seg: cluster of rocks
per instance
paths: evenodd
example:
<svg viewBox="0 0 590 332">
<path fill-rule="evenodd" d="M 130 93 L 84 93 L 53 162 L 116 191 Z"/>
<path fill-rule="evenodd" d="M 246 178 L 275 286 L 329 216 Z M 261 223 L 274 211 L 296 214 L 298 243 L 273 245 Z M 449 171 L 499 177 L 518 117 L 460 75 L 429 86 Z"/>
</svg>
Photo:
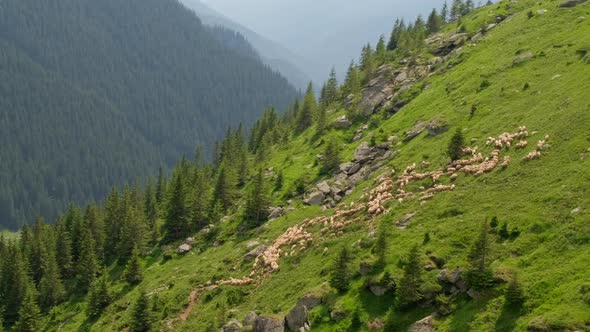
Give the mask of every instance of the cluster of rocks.
<svg viewBox="0 0 590 332">
<path fill-rule="evenodd" d="M 367 179 L 369 175 L 383 166 L 383 161 L 393 156 L 394 152 L 390 150 L 390 143 L 381 143 L 371 148 L 367 142 L 363 142 L 357 147 L 353 160 L 340 165 L 340 171 L 334 178 L 318 183 L 315 190 L 309 193 L 304 201 L 306 205 L 318 206 L 322 205 L 326 208 L 332 208 L 347 195 L 351 194 L 354 187 L 361 181 Z"/>
<path fill-rule="evenodd" d="M 184 243 L 177 247 L 175 251 L 178 254 L 182 255 L 186 254 L 192 250 L 192 247 L 194 243 L 194 238 L 192 237 L 188 237 L 184 242 Z"/>
<path fill-rule="evenodd" d="M 443 133 L 448 130 L 448 124 L 446 120 L 440 117 L 436 117 L 431 120 L 427 122 L 421 120 L 416 123 L 413 128 L 405 133 L 405 140 L 408 141 L 418 136 L 425 131 L 428 131 L 428 136 L 432 137 Z"/>
<path fill-rule="evenodd" d="M 444 293 L 451 295 L 456 295 L 462 293 L 467 293 L 471 298 L 476 299 L 480 298 L 480 294 L 472 288 L 470 288 L 463 276 L 462 270 L 460 268 L 456 268 L 452 271 L 445 268 L 440 271 L 437 277 L 439 282 L 443 287 Z"/>
<path fill-rule="evenodd" d="M 262 332 L 284 332 L 287 326 L 290 331 L 303 332 L 310 331 L 311 327 L 309 320 L 309 311 L 318 306 L 322 303 L 321 298 L 312 294 L 308 294 L 301 298 L 293 309 L 284 317 L 273 317 L 258 315 L 253 312 L 249 312 L 241 322 L 236 319 L 233 319 L 223 326 L 223 332 L 239 332 L 243 331 Z"/>
</svg>

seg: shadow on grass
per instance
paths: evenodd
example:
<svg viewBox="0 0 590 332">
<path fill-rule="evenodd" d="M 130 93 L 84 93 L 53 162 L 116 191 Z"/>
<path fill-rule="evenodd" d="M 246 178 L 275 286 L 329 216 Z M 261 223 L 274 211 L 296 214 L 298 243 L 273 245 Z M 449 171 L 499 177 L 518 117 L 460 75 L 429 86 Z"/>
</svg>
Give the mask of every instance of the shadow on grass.
<svg viewBox="0 0 590 332">
<path fill-rule="evenodd" d="M 516 325 L 516 321 L 525 313 L 521 305 L 504 305 L 502 312 L 495 325 L 495 331 L 497 332 L 512 331 Z"/>
<path fill-rule="evenodd" d="M 457 305 L 458 310 L 453 313 L 452 320 L 450 326 L 450 331 L 470 331 L 470 324 L 474 319 L 477 314 L 486 308 L 487 304 L 491 298 L 488 298 L 476 301 L 467 298 L 463 298 Z"/>
</svg>

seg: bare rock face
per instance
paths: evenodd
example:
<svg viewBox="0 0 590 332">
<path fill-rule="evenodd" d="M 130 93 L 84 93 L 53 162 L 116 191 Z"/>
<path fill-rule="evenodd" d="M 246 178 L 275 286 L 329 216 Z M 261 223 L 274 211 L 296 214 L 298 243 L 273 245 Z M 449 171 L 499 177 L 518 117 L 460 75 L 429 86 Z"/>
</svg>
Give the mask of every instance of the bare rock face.
<svg viewBox="0 0 590 332">
<path fill-rule="evenodd" d="M 252 332 L 285 332 L 284 319 L 267 317 L 266 317 L 262 316 L 258 316 L 255 321 Z"/>
<path fill-rule="evenodd" d="M 284 215 L 285 211 L 285 209 L 281 207 L 271 207 L 269 210 L 269 217 L 268 215 L 269 220 L 273 220 L 278 218 Z"/>
<path fill-rule="evenodd" d="M 327 181 L 322 181 L 324 182 L 321 182 L 316 185 L 317 189 L 323 193 L 325 195 L 329 195 L 331 191 L 331 189 Z"/>
<path fill-rule="evenodd" d="M 308 205 L 317 206 L 321 205 L 325 198 L 325 195 L 320 191 L 316 191 L 309 194 L 309 197 L 303 202 Z"/>
<path fill-rule="evenodd" d="M 437 56 L 444 56 L 450 54 L 454 50 L 464 45 L 468 40 L 470 36 L 466 33 L 459 33 L 447 35 L 442 34 L 438 33 L 425 40 L 427 46 L 431 49 L 431 53 Z"/>
<path fill-rule="evenodd" d="M 299 331 L 300 328 L 305 327 L 306 324 L 308 324 L 308 308 L 304 305 L 298 305 L 293 309 L 289 312 L 285 318 L 287 325 L 291 331 Z"/>
<path fill-rule="evenodd" d="M 335 120 L 333 124 L 335 128 L 342 129 L 348 129 L 352 124 L 350 120 L 345 116 L 347 115 L 342 115 Z"/>
<path fill-rule="evenodd" d="M 242 322 L 244 326 L 253 326 L 258 316 L 255 312 L 249 312 L 245 317 Z"/>
<path fill-rule="evenodd" d="M 366 142 L 362 142 L 357 148 L 355 151 L 354 157 L 354 161 L 361 163 L 367 162 L 370 159 L 371 155 L 371 149 L 368 143 Z"/>
<path fill-rule="evenodd" d="M 433 320 L 434 322 L 433 316 L 430 316 L 418 321 L 411 326 L 408 331 L 409 332 L 432 332 L 434 331 Z"/>
<path fill-rule="evenodd" d="M 394 85 L 393 78 L 394 74 L 391 65 L 383 65 L 377 69 L 376 76 L 373 80 L 370 81 L 367 87 L 363 89 L 360 104 L 363 115 L 369 117 L 383 104 L 386 99 L 390 99 L 393 94 Z"/>
</svg>

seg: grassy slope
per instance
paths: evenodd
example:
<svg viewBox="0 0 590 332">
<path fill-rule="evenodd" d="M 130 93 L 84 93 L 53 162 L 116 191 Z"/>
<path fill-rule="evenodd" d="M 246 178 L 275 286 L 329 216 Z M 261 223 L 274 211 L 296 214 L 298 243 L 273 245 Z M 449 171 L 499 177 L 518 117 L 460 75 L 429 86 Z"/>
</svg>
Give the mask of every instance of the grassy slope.
<svg viewBox="0 0 590 332">
<path fill-rule="evenodd" d="M 521 1 L 510 10 L 518 12 L 490 32 L 488 38 L 475 46 L 465 48 L 458 64 L 446 73 L 432 76 L 424 93 L 390 119 L 382 119 L 374 133 L 380 137 L 401 136 L 418 120 L 442 116 L 451 124 L 451 131 L 433 138 L 421 136 L 399 147 L 400 153 L 389 165 L 398 171 L 413 163 L 428 159 L 434 169 L 446 164 L 444 151 L 454 128 L 463 128 L 468 141 L 475 138 L 481 148 L 487 136 L 496 136 L 505 131 L 516 131 L 519 125 L 526 125 L 530 130 L 539 132 L 529 140 L 529 149 L 505 152 L 515 160 L 508 169 L 477 177 L 461 175 L 454 192 L 440 194 L 422 207 L 415 201 L 390 204 L 391 212 L 375 221 L 387 229 L 389 236 L 388 270 L 399 277 L 398 262 L 413 244 L 421 243 L 425 232 L 430 232 L 432 240 L 422 248 L 446 259 L 448 267 L 465 266 L 466 254 L 482 220 L 494 216 L 521 230 L 523 235 L 513 241 L 494 243 L 495 269 L 517 269 L 528 298 L 524 310 L 520 314 L 504 310 L 500 287 L 480 301 L 460 300 L 455 313 L 437 323 L 440 331 L 524 331 L 532 319 L 541 315 L 547 324 L 556 328 L 590 326 L 590 307 L 582 302 L 578 290 L 580 283 L 590 280 L 590 129 L 590 100 L 587 95 L 590 66 L 581 61 L 574 51 L 590 44 L 590 2 L 571 9 L 556 8 L 560 1 Z M 227 287 L 214 291 L 209 301 L 203 301 L 196 306 L 186 322 L 176 324 L 175 329 L 201 331 L 212 322 L 223 323 L 233 316 L 241 319 L 249 311 L 281 315 L 289 311 L 303 294 L 318 289 L 328 278 L 322 274 L 331 263 L 337 248 L 367 236 L 367 224 L 349 226 L 343 237 L 335 239 L 316 238 L 316 246 L 295 257 L 281 259 L 281 269 L 259 285 L 240 288 Z M 320 212 L 319 208 L 297 206 L 297 210 L 249 234 L 232 234 L 232 221 L 224 225 L 222 232 L 226 242 L 205 252 L 163 262 L 157 258 L 153 259 L 141 287 L 151 292 L 164 286 L 170 287 L 157 295 L 167 306 L 156 329 L 165 329 L 164 319 L 175 316 L 185 307 L 191 288 L 214 278 L 240 277 L 249 274 L 251 265 L 242 263 L 246 243 L 252 239 L 272 241 L 288 227 Z M 322 148 L 310 148 L 311 133 L 306 133 L 285 149 L 274 154 L 269 164 L 284 171 L 286 184 L 305 173 L 316 174 L 316 168 L 309 168 Z M 330 296 L 330 306 L 348 309 L 359 308 L 364 321 L 385 315 L 391 299 L 386 297 L 376 298 L 362 288 L 363 280 L 357 277 L 351 290 L 341 297 Z M 91 330 L 121 330 L 130 316 L 129 305 L 139 293 L 115 284 L 119 298 L 93 326 Z M 77 330 L 84 321 L 84 303 L 80 302 L 56 308 L 55 322 L 71 317 L 61 330 Z M 549 134 L 551 147 L 540 160 L 524 163 L 519 161 L 544 134 Z M 333 331 L 348 325 L 348 319 L 336 325 L 326 317 L 327 308 L 317 308 L 314 313 L 314 331 Z M 507 10 L 501 4 L 477 11 L 463 22 L 470 30 L 480 26 L 482 20 L 490 20 L 494 13 Z M 511 66 L 516 54 L 523 51 L 544 54 L 517 66 Z M 408 229 L 399 230 L 392 224 L 407 213 L 418 211 Z M 373 259 L 369 250 L 355 248 L 353 252 L 355 271 L 359 262 Z M 411 322 L 430 314 L 431 310 L 417 310 L 399 317 L 401 321 Z M 532 4 L 532 10 L 547 9 L 548 13 L 528 19 L 525 8 Z M 356 127 L 344 132 L 331 132 L 347 144 Z M 356 201 L 370 182 L 358 187 L 346 202 Z M 344 156 L 349 159 L 357 143 L 346 145 Z M 227 294 L 243 293 L 235 302 L 228 304 Z M 481 92 L 476 91 L 484 79 L 492 84 Z M 471 104 L 476 104 L 478 109 L 474 118 L 469 120 Z M 425 279 L 434 282 L 438 271 L 427 273 Z M 444 216 L 453 208 L 463 213 L 453 217 Z M 576 207 L 582 207 L 582 213 L 574 215 L 569 212 Z M 328 256 L 322 256 L 324 246 L 330 248 Z M 58 323 L 49 323 L 48 327 L 55 328 Z"/>
</svg>

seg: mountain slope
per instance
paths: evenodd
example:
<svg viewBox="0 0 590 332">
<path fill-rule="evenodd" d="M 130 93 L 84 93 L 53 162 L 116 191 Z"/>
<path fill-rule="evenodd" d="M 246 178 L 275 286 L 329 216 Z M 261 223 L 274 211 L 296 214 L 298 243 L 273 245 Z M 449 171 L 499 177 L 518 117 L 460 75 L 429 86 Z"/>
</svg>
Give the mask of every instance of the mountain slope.
<svg viewBox="0 0 590 332">
<path fill-rule="evenodd" d="M 147 244 L 143 280 L 137 287 L 120 280 L 122 267 L 113 262 L 109 267 L 112 299 L 96 320 L 87 318 L 88 297 L 73 291 L 71 297 L 43 318 L 46 330 L 126 330 L 135 319 L 135 304 L 141 291 L 147 292 L 151 306 L 152 330 L 213 331 L 242 321 L 261 326 L 292 324 L 293 328 L 309 323 L 314 331 L 405 331 L 419 319 L 425 330 L 450 331 L 584 331 L 590 329 L 590 271 L 587 263 L 590 258 L 590 148 L 588 87 L 590 42 L 589 1 L 567 9 L 559 6 L 562 1 L 535 1 L 503 2 L 478 9 L 460 19 L 466 34 L 456 31 L 456 21 L 445 26 L 442 34 L 433 35 L 414 57 L 404 58 L 402 50 L 390 52 L 350 104 L 346 94 L 329 106 L 339 110 L 326 116 L 333 126 L 318 128 L 317 123 L 301 133 L 294 133 L 295 124 L 310 104 L 310 97 L 297 112 L 282 119 L 270 111 L 256 124 L 247 162 L 237 163 L 240 138 L 232 133 L 223 141 L 218 163 L 208 166 L 182 160 L 174 172 L 158 217 L 164 231 L 184 221 L 180 197 L 190 201 L 191 210 L 201 211 L 199 194 L 212 193 L 204 201 L 216 207 L 224 195 L 225 182 L 245 167 L 251 171 L 245 184 L 232 186 L 230 207 L 222 213 L 214 212 L 189 228 L 195 236 Z M 270 203 L 283 206 L 283 215 L 265 223 L 249 219 L 247 211 L 256 206 L 261 178 L 266 180 Z M 467 272 L 474 270 L 474 248 L 485 251 L 485 265 L 494 273 L 487 286 L 478 288 Z M 416 267 L 421 280 L 417 283 L 419 298 L 404 309 L 400 304 L 401 290 L 413 283 L 407 276 L 408 267 Z M 335 262 L 343 247 L 350 251 L 341 264 L 348 267 L 349 282 L 339 292 L 334 288 Z M 450 162 L 447 149 L 458 131 L 465 137 L 461 159 Z M 341 170 L 322 171 L 334 142 L 342 163 Z M 523 292 L 522 302 L 509 303 L 509 285 L 516 277 Z M 106 225 L 112 226 L 114 198 L 104 209 Z M 129 205 L 134 194 L 125 192 L 121 201 Z M 483 246 L 476 246 L 483 234 L 489 241 Z M 407 253 L 415 252 L 415 266 Z"/>
<path fill-rule="evenodd" d="M 195 16 L 175 1 L 67 1 L 38 3 L 27 1 L 4 1 L 0 9 L 0 40 L 4 46 L 2 72 L 6 89 L 2 95 L 1 130 L 8 148 L 1 150 L 2 165 L 0 203 L 0 222 L 3 227 L 13 227 L 24 222 L 31 222 L 39 212 L 51 219 L 70 201 L 83 202 L 101 197 L 114 185 L 153 173 L 160 165 L 167 166 L 183 155 L 192 155 L 196 143 L 203 145 L 206 153 L 212 153 L 212 145 L 230 125 L 241 123 L 248 126 L 269 106 L 285 107 L 296 95 L 295 89 L 282 77 L 268 68 L 255 57 L 243 55 L 220 42 L 212 29 L 205 28 Z M 85 142 L 85 151 L 78 151 L 80 142 Z"/>
<path fill-rule="evenodd" d="M 318 76 L 306 72 L 311 68 L 307 61 L 299 57 L 283 47 L 267 39 L 253 31 L 229 19 L 210 8 L 198 0 L 183 0 L 181 2 L 194 11 L 200 17 L 204 24 L 212 26 L 222 26 L 240 33 L 250 42 L 263 58 L 265 63 L 285 76 L 294 85 L 300 90 L 304 90 L 311 79 Z"/>
</svg>

